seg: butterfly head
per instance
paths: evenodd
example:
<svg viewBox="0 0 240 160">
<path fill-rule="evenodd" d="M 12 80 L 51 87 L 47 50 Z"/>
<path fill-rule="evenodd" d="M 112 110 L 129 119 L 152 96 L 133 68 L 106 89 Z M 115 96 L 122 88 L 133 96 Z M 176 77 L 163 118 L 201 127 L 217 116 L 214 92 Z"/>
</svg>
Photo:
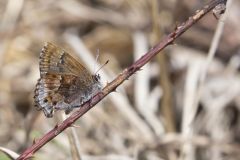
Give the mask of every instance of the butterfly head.
<svg viewBox="0 0 240 160">
<path fill-rule="evenodd" d="M 99 74 L 94 74 L 96 75 L 92 75 L 92 80 L 93 78 L 94 83 L 92 87 L 92 92 L 101 90 L 102 88 L 101 81 L 100 80 L 101 78 Z"/>
<path fill-rule="evenodd" d="M 101 78 L 99 74 L 95 74 L 94 76 L 93 74 L 93 78 L 95 82 L 100 82 L 100 78 Z"/>
</svg>

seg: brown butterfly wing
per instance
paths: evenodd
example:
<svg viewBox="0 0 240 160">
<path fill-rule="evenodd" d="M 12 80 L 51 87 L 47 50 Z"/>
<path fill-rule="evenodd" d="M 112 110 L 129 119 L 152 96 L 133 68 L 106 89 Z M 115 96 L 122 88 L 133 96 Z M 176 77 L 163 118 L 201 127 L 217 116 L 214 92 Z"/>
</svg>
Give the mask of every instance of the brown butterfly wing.
<svg viewBox="0 0 240 160">
<path fill-rule="evenodd" d="M 72 56 L 62 49 L 48 42 L 47 42 L 43 48 L 41 53 L 40 54 L 40 73 L 41 75 L 47 73 L 61 74 L 65 74 L 74 75 L 78 77 L 84 76 L 86 79 L 91 80 L 92 80 L 91 74 L 89 73 L 87 69 L 74 58 Z"/>
<path fill-rule="evenodd" d="M 57 94 L 58 96 L 58 100 L 59 100 L 63 97 L 57 93 L 58 88 L 61 86 L 61 77 L 58 75 L 44 74 L 40 79 L 39 78 L 36 86 L 34 98 L 36 106 L 39 110 L 43 110 L 44 113 L 46 117 L 52 117 L 53 111 L 53 99 L 57 101 Z"/>
<path fill-rule="evenodd" d="M 99 81 L 98 83 L 89 72 L 79 62 L 66 52 L 50 43 L 46 43 L 46 45 L 44 46 L 40 55 L 40 79 L 39 79 L 36 87 L 35 94 L 34 98 L 38 108 L 43 110 L 44 114 L 48 117 L 52 117 L 53 109 L 54 108 L 69 110 L 74 106 L 71 105 L 79 105 L 85 100 L 89 99 L 89 97 L 86 97 L 88 92 L 95 91 L 100 89 Z M 97 87 L 97 90 L 93 90 L 94 87 Z M 72 102 L 77 99 L 79 101 Z"/>
</svg>

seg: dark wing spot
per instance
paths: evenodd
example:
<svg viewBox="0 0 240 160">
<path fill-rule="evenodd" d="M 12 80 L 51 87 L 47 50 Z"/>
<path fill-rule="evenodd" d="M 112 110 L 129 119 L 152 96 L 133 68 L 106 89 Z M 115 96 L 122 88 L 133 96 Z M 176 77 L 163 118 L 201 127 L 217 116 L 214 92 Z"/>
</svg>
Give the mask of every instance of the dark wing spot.
<svg viewBox="0 0 240 160">
<path fill-rule="evenodd" d="M 58 102 L 54 101 L 51 103 L 55 106 L 57 103 Z"/>
<path fill-rule="evenodd" d="M 45 103 L 49 102 L 48 101 L 48 99 L 46 98 L 42 101 Z"/>
<path fill-rule="evenodd" d="M 64 59 L 65 55 L 65 51 L 63 51 L 62 55 L 60 57 L 60 61 L 59 62 L 60 64 L 64 64 L 65 63 Z"/>
</svg>

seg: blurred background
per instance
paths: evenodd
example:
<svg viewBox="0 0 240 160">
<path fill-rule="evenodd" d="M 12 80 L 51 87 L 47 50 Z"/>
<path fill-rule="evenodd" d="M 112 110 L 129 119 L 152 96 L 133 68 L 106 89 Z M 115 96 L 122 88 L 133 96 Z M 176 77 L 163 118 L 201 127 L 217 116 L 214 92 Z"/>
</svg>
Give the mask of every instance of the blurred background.
<svg viewBox="0 0 240 160">
<path fill-rule="evenodd" d="M 116 93 L 112 93 L 76 122 L 77 127 L 73 127 L 68 129 L 46 145 L 35 154 L 35 160 L 51 159 L 62 160 L 69 159 L 106 160 L 204 160 L 208 159 L 217 160 L 240 160 L 240 22 L 240 0 L 230 0 L 226 15 L 218 20 L 210 13 L 175 41 L 174 45 L 169 46 L 158 55 L 140 71 L 118 88 Z M 46 118 L 41 111 L 37 111 L 34 107 L 33 96 L 35 85 L 39 76 L 39 67 L 38 60 L 41 49 L 45 42 L 50 42 L 81 59 L 81 63 L 93 73 L 99 65 L 107 60 L 111 60 L 100 72 L 103 86 L 112 80 L 124 69 L 145 53 L 171 31 L 208 2 L 203 0 L 120 0 L 116 1 L 108 0 L 50 0 L 46 1 L 36 0 L 0 0 L 0 147 L 13 151 L 19 154 L 58 123 L 64 118 L 61 111 L 57 112 L 52 119 Z M 0 152 L 0 160 L 10 160 L 4 152 Z M 96 63 L 95 57 L 99 53 L 99 59 Z"/>
</svg>

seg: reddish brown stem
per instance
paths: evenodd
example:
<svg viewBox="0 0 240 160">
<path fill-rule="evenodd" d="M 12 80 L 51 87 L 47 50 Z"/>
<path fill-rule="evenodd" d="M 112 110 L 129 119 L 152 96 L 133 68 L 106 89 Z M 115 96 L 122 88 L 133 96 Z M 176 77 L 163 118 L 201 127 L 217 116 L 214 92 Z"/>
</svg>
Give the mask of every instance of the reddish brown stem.
<svg viewBox="0 0 240 160">
<path fill-rule="evenodd" d="M 158 44 L 154 47 L 137 61 L 127 68 L 121 73 L 111 82 L 104 87 L 105 88 L 90 100 L 91 103 L 86 103 L 82 106 L 69 117 L 60 124 L 55 126 L 55 127 L 38 140 L 31 146 L 24 151 L 19 157 L 17 160 L 24 160 L 29 158 L 33 156 L 34 153 L 64 130 L 69 127 L 77 120 L 89 110 L 106 96 L 110 93 L 116 90 L 116 88 L 120 85 L 143 66 L 147 63 L 157 54 L 167 46 L 171 44 L 173 44 L 174 40 L 177 38 L 187 30 L 194 24 L 215 7 L 219 4 L 224 3 L 225 5 L 227 0 L 214 0 L 209 3 L 210 4 L 205 5 L 202 9 L 196 12 L 193 16 L 189 17 L 187 21 L 179 26 L 171 33 L 167 36 Z"/>
</svg>

